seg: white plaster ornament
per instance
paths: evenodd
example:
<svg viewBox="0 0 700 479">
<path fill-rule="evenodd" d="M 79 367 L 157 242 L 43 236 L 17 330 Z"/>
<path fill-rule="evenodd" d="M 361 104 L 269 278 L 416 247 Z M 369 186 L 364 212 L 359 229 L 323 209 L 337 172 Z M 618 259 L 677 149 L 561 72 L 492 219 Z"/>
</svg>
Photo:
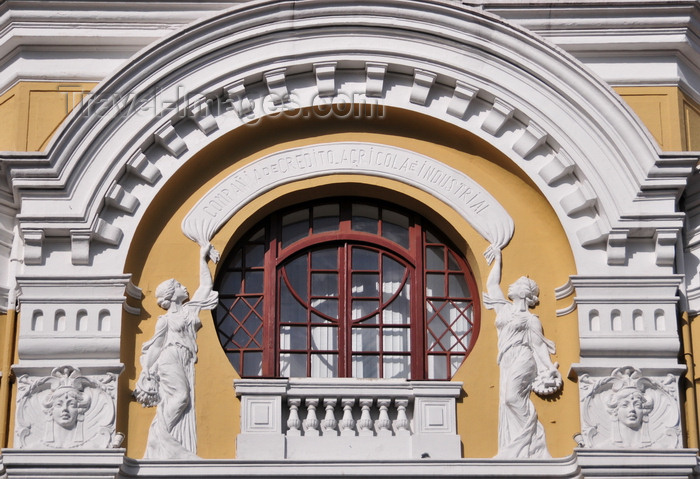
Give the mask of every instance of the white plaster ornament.
<svg viewBox="0 0 700 479">
<path fill-rule="evenodd" d="M 31 377 L 25 374 L 18 378 L 16 443 L 21 448 L 99 448 L 118 447 L 124 435 L 114 433 L 115 417 L 115 397 L 116 375 L 112 373 L 90 377 L 82 376 L 80 370 L 71 366 L 62 366 L 54 369 L 49 376 L 39 377 Z"/>
<path fill-rule="evenodd" d="M 158 318 L 154 336 L 142 346 L 141 362 L 142 370 L 134 391 L 135 399 L 145 407 L 157 407 L 156 414 L 150 427 L 145 456 L 150 459 L 196 459 L 197 441 L 194 402 L 194 365 L 197 359 L 196 335 L 201 326 L 198 313 L 203 309 L 212 309 L 217 305 L 218 293 L 213 290 L 212 278 L 207 265 L 207 259 L 218 262 L 219 253 L 208 243 L 200 248 L 200 285 L 189 302 L 187 289 L 174 279 L 166 280 L 157 287 L 155 292 L 158 304 L 168 312 Z"/>
<path fill-rule="evenodd" d="M 678 405 L 675 399 L 677 392 L 676 384 L 677 380 L 673 375 L 658 379 L 643 376 L 642 371 L 630 366 L 614 369 L 609 377 L 593 378 L 586 374 L 582 375 L 579 379 L 582 396 L 582 432 L 584 439 L 584 447 L 593 448 L 678 448 L 681 443 L 680 418 Z"/>
<path fill-rule="evenodd" d="M 528 310 L 538 303 L 539 288 L 534 281 L 523 276 L 508 288 L 508 301 L 500 288 L 501 272 L 501 250 L 491 247 L 484 253 L 487 261 L 494 264 L 487 280 L 488 294 L 484 294 L 484 304 L 489 309 L 495 309 L 497 313 L 495 324 L 498 331 L 498 363 L 500 367 L 499 402 L 498 453 L 495 457 L 500 459 L 545 458 L 551 457 L 547 449 L 544 431 L 530 397 L 531 390 L 540 395 L 550 395 L 559 391 L 564 383 L 558 369 L 558 363 L 551 362 L 550 355 L 555 353 L 555 344 L 543 336 L 541 321 Z"/>
<path fill-rule="evenodd" d="M 281 151 L 261 158 L 237 170 L 221 181 L 205 194 L 183 219 L 182 230 L 185 235 L 200 245 L 207 244 L 218 230 L 240 209 L 259 195 L 281 185 L 300 180 L 334 174 L 366 175 L 399 181 L 427 192 L 448 204 L 456 211 L 483 237 L 495 248 L 501 249 L 506 246 L 512 237 L 514 229 L 513 220 L 499 202 L 484 188 L 465 174 L 432 158 L 401 148 L 381 144 L 358 142 L 337 142 L 320 144 Z"/>
</svg>

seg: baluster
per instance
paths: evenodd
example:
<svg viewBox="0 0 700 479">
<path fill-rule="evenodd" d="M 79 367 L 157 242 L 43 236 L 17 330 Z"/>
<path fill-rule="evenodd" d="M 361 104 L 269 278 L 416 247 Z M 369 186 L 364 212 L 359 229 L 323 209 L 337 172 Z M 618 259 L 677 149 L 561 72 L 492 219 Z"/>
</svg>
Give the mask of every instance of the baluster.
<svg viewBox="0 0 700 479">
<path fill-rule="evenodd" d="M 302 424 L 298 413 L 298 409 L 301 404 L 301 398 L 288 398 L 289 412 L 289 417 L 287 423 L 288 430 L 286 434 L 289 436 L 301 436 L 301 428 L 300 430 Z"/>
<path fill-rule="evenodd" d="M 373 403 L 373 399 L 360 399 L 361 412 L 361 416 L 357 424 L 358 428 L 358 432 L 360 436 L 373 436 L 374 432 L 372 428 L 373 424 L 370 413 L 370 409 Z"/>
<path fill-rule="evenodd" d="M 403 436 L 410 435 L 409 421 L 406 414 L 406 409 L 408 405 L 408 399 L 395 399 L 395 405 L 397 408 L 397 418 L 394 424 L 395 426 L 397 436 Z"/>
<path fill-rule="evenodd" d="M 317 399 L 310 399 L 308 398 L 304 400 L 307 407 L 307 416 L 303 423 L 304 430 L 306 436 L 319 436 L 319 425 L 320 423 L 316 415 L 316 407 L 318 406 L 319 400 Z"/>
<path fill-rule="evenodd" d="M 338 400 L 334 399 L 324 399 L 323 403 L 325 408 L 325 416 L 322 422 L 322 431 L 323 435 L 338 435 L 336 428 L 338 424 L 335 418 L 335 414 L 334 409 Z"/>
<path fill-rule="evenodd" d="M 355 403 L 355 398 L 343 398 L 341 402 L 343 409 L 343 416 L 340 422 L 340 430 L 341 436 L 355 436 L 356 434 L 354 429 L 355 427 L 355 421 L 352 416 L 352 409 Z"/>
<path fill-rule="evenodd" d="M 392 436 L 391 424 L 388 413 L 388 409 L 391 403 L 391 399 L 378 399 L 377 404 L 379 408 L 379 416 L 376 422 L 377 432 L 377 436 Z"/>
</svg>

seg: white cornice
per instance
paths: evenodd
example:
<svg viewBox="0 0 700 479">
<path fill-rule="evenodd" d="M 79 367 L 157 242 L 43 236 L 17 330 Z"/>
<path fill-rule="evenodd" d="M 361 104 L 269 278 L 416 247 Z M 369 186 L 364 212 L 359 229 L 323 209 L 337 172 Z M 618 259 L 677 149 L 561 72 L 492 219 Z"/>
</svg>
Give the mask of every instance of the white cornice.
<svg viewBox="0 0 700 479">
<path fill-rule="evenodd" d="M 567 0 L 551 1 L 476 0 L 461 2 L 491 12 L 541 35 L 575 56 L 613 86 L 639 85 L 679 86 L 700 102 L 700 49 L 698 45 L 700 18 L 700 7 L 695 0 L 670 1 L 648 0 L 635 2 L 608 0 L 571 1 Z M 241 1 L 229 0 L 198 2 L 173 0 L 154 2 L 136 1 L 127 3 L 111 0 L 90 1 L 10 0 L 0 5 L 0 93 L 23 80 L 101 81 L 139 50 L 187 24 L 209 16 Z"/>
<path fill-rule="evenodd" d="M 486 0 L 463 2 L 470 5 L 475 5 L 535 32 L 546 38 L 576 57 L 613 86 L 679 86 L 696 100 L 700 102 L 700 4 L 694 0 L 668 1 L 651 0 L 634 2 L 622 1 L 589 0 L 585 2 L 561 1 L 555 2 Z"/>
<path fill-rule="evenodd" d="M 232 0 L 200 2 L 184 1 L 149 2 L 145 1 L 124 2 L 109 0 L 89 1 L 11 0 L 0 4 L 0 94 L 20 81 L 101 81 L 142 48 L 164 37 L 185 25 L 239 2 Z"/>
</svg>

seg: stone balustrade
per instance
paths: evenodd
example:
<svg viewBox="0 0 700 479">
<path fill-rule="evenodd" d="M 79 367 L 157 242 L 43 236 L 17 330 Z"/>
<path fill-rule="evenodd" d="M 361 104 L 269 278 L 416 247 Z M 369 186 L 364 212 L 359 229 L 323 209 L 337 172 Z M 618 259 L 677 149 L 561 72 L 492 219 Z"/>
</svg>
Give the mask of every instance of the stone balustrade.
<svg viewBox="0 0 700 479">
<path fill-rule="evenodd" d="M 461 394 L 462 382 L 387 380 L 294 378 L 296 379 L 241 379 L 234 382 L 236 393 L 241 399 L 241 433 L 237 439 L 237 459 L 317 459 L 320 450 L 326 459 L 353 460 L 398 459 L 425 458 L 456 459 L 461 457 L 461 443 L 456 431 L 455 400 Z"/>
</svg>

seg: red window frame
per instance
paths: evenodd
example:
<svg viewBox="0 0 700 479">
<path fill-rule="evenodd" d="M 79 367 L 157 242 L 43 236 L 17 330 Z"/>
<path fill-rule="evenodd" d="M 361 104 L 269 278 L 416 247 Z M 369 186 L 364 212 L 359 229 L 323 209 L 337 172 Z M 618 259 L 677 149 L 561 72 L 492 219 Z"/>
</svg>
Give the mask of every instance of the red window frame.
<svg viewBox="0 0 700 479">
<path fill-rule="evenodd" d="M 409 355 L 411 379 L 426 379 L 437 370 L 445 370 L 444 376 L 434 379 L 450 379 L 457 363 L 461 363 L 471 351 L 479 333 L 480 314 L 476 283 L 469 267 L 461 254 L 441 237 L 439 231 L 421 216 L 387 203 L 355 198 L 336 198 L 299 205 L 272 214 L 252 229 L 253 233 L 238 243 L 222 264 L 215 286 L 220 294 L 220 305 L 213 313 L 220 341 L 235 368 L 242 377 L 280 377 L 280 353 L 306 353 L 306 376 L 311 375 L 311 351 L 308 339 L 306 351 L 281 348 L 280 287 L 285 267 L 289 261 L 322 248 L 338 247 L 338 280 L 337 372 L 340 377 L 352 376 L 352 355 L 379 355 L 379 377 L 381 377 L 383 356 L 390 354 L 384 350 L 381 335 L 386 325 L 373 326 L 380 334 L 378 351 L 366 352 L 351 351 L 352 327 L 371 327 L 353 324 L 351 288 L 353 273 L 363 272 L 353 268 L 350 259 L 353 248 L 378 252 L 406 265 L 410 290 L 410 350 L 406 353 L 390 352 L 391 356 Z M 384 211 L 408 217 L 407 237 L 400 244 L 390 239 L 395 234 L 384 234 Z M 374 208 L 378 213 L 376 233 L 353 229 L 353 205 Z M 328 230 L 327 222 L 315 229 L 314 207 L 337 204 L 339 211 L 337 229 Z M 308 211 L 306 228 L 295 224 L 294 231 L 300 238 L 290 243 L 283 242 L 283 219 L 304 210 Z M 452 289 L 467 291 L 468 296 L 451 296 Z M 438 249 L 443 252 L 442 268 L 436 265 Z M 249 364 L 261 364 L 263 369 L 256 371 Z M 260 246 L 265 252 L 260 265 Z M 443 283 L 442 291 L 438 285 L 441 274 Z M 245 264 L 249 256 L 255 265 Z M 435 291 L 425 290 L 429 282 Z M 306 326 L 310 334 L 311 322 L 307 321 Z M 438 364 L 438 369 L 433 365 L 430 373 L 429 363 Z M 309 267 L 306 274 L 310 277 L 313 270 Z M 432 263 L 429 269 L 425 264 L 426 260 Z M 262 292 L 259 286 L 262 274 Z"/>
</svg>

